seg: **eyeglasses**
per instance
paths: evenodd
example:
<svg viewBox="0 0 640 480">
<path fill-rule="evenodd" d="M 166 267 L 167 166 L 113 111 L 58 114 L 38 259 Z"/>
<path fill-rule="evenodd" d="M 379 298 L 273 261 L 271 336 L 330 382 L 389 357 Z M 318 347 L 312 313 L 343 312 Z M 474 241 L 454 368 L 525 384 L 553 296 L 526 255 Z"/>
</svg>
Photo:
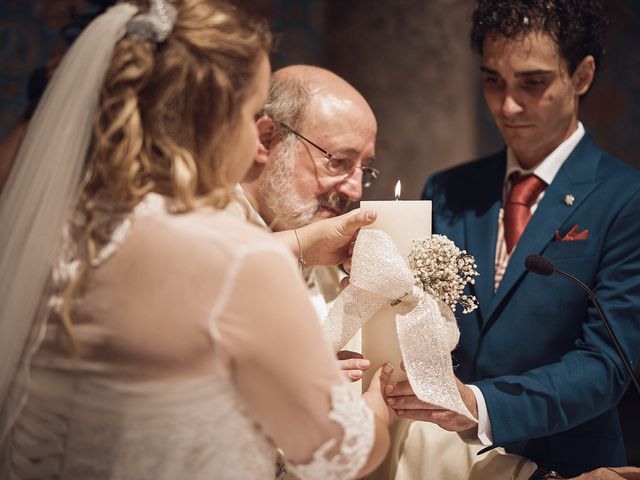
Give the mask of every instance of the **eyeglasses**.
<svg viewBox="0 0 640 480">
<path fill-rule="evenodd" d="M 302 134 L 283 122 L 276 122 L 281 126 L 288 130 L 296 136 L 309 144 L 321 152 L 326 161 L 326 169 L 330 176 L 343 176 L 347 178 L 353 174 L 355 170 L 359 168 L 362 172 L 362 188 L 368 188 L 380 175 L 380 171 L 372 167 L 358 165 L 351 159 L 344 157 L 339 157 L 329 152 L 304 136 Z"/>
</svg>

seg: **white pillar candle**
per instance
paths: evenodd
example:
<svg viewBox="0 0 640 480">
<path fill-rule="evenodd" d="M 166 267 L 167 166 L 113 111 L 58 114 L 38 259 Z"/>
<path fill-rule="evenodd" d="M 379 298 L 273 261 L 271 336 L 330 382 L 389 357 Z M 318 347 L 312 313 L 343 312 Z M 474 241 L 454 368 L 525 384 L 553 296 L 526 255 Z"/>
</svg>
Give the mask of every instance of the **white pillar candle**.
<svg viewBox="0 0 640 480">
<path fill-rule="evenodd" d="M 366 228 L 379 229 L 388 234 L 395 243 L 400 253 L 404 256 L 408 263 L 408 256 L 412 248 L 412 240 L 423 240 L 431 235 L 431 201 L 409 201 L 394 200 L 390 201 L 362 201 L 359 206 L 366 210 L 373 210 L 377 212 L 377 220 Z M 367 388 L 374 371 L 382 364 L 388 362 L 393 365 L 394 371 L 391 377 L 392 382 L 406 380 L 406 373 L 399 368 L 402 358 L 397 334 L 395 317 L 400 306 L 387 305 L 371 318 L 362 329 L 362 349 L 363 357 L 371 361 L 371 367 L 365 374 L 363 378 L 363 391 Z M 400 197 L 399 182 L 396 188 L 396 198 Z"/>
</svg>

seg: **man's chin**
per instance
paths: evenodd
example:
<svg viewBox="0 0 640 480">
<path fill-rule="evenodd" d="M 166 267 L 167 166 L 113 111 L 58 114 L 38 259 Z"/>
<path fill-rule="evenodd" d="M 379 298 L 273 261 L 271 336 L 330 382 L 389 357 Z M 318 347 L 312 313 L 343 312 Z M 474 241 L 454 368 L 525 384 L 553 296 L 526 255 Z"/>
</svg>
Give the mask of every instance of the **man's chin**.
<svg viewBox="0 0 640 480">
<path fill-rule="evenodd" d="M 520 133 L 520 134 L 503 135 L 503 139 L 506 144 L 510 147 L 517 152 L 520 151 L 527 151 L 531 149 L 535 144 L 535 139 L 528 135 L 525 135 Z"/>
</svg>

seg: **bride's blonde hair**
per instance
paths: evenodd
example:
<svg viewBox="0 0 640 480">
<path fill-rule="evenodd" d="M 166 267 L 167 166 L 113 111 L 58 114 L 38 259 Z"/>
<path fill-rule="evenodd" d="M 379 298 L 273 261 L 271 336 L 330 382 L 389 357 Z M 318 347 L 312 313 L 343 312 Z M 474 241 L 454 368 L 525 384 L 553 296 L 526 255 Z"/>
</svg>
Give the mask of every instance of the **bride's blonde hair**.
<svg viewBox="0 0 640 480">
<path fill-rule="evenodd" d="M 86 219 L 83 237 L 88 244 L 82 249 L 86 254 L 81 271 L 66 287 L 60 316 L 72 348 L 75 349 L 71 330 L 70 309 L 71 300 L 85 278 L 100 242 L 96 237 L 93 211 L 96 195 L 127 212 L 136 206 L 147 192 L 156 192 L 173 199 L 178 210 L 187 211 L 202 205 L 224 207 L 232 197 L 234 187 L 228 176 L 229 135 L 237 125 L 241 107 L 252 85 L 259 62 L 270 46 L 270 34 L 264 24 L 251 19 L 222 0 L 171 0 L 177 11 L 176 22 L 168 38 L 161 44 L 125 36 L 115 47 L 112 61 L 106 74 L 95 119 L 94 132 L 89 160 L 90 176 L 82 191 L 79 207 Z M 148 2 L 135 1 L 143 12 Z"/>
<path fill-rule="evenodd" d="M 247 19 L 243 14 L 224 2 L 211 0 L 177 0 L 172 2 L 179 13 L 172 32 L 163 44 L 126 37 L 116 45 L 112 62 L 106 76 L 96 117 L 92 155 L 93 175 L 84 192 L 91 194 L 104 189 L 114 201 L 134 207 L 149 190 L 175 198 L 186 210 L 204 202 L 222 208 L 228 200 L 228 189 L 233 186 L 228 179 L 224 143 L 230 131 L 236 126 L 241 106 L 252 83 L 258 62 L 269 46 L 270 36 L 263 24 Z"/>
</svg>

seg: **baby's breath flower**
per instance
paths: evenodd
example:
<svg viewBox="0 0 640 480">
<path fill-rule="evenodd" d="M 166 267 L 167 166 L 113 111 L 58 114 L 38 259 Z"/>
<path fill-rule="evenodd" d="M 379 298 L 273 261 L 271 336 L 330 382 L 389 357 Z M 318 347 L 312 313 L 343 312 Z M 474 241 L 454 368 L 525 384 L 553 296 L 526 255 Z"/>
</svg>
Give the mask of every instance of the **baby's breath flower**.
<svg viewBox="0 0 640 480">
<path fill-rule="evenodd" d="M 464 250 L 460 251 L 453 242 L 443 235 L 434 235 L 429 238 L 413 242 L 413 248 L 409 256 L 410 263 L 417 285 L 451 307 L 454 312 L 457 304 L 461 305 L 464 313 L 469 313 L 476 309 L 478 305 L 477 299 L 472 295 L 464 295 L 463 291 L 466 285 L 475 283 L 474 277 L 478 275 L 474 258 Z"/>
</svg>

